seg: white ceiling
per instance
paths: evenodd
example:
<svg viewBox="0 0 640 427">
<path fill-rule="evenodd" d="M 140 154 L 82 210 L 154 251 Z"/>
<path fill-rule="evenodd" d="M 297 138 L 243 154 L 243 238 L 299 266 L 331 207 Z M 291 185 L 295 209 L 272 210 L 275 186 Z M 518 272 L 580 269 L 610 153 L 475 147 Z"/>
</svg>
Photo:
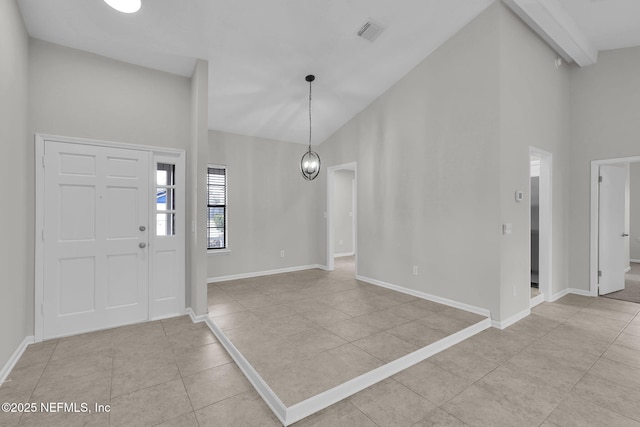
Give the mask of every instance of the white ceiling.
<svg viewBox="0 0 640 427">
<path fill-rule="evenodd" d="M 439 46 L 480 13 L 495 0 L 150 0 L 142 0 L 141 12 L 129 15 L 114 11 L 101 0 L 18 0 L 29 33 L 33 37 L 128 62 L 190 77 L 197 57 L 209 60 L 209 128 L 224 131 L 306 144 L 308 139 L 308 84 L 303 79 L 308 73 L 317 75 L 313 87 L 313 144 L 320 143 L 385 91 Z M 504 0 L 554 46 L 557 28 L 577 38 L 558 50 L 568 59 L 573 59 L 581 65 L 590 61 L 576 60 L 581 53 L 592 59 L 597 50 L 640 45 L 640 0 L 561 0 Z M 373 43 L 356 36 L 356 31 L 370 18 L 384 25 L 386 31 Z M 556 30 L 544 32 L 544 24 L 536 23 L 536 10 L 552 17 Z M 572 57 L 571 47 L 577 43 L 579 48 Z"/>
</svg>

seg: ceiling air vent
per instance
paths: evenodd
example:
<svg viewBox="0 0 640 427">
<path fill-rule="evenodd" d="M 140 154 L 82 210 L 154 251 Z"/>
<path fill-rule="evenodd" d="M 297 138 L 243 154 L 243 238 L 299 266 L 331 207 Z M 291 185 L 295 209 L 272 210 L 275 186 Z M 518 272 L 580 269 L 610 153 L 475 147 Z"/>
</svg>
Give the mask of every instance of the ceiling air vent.
<svg viewBox="0 0 640 427">
<path fill-rule="evenodd" d="M 385 28 L 380 24 L 370 19 L 358 30 L 357 35 L 366 39 L 372 42 L 383 32 Z"/>
</svg>

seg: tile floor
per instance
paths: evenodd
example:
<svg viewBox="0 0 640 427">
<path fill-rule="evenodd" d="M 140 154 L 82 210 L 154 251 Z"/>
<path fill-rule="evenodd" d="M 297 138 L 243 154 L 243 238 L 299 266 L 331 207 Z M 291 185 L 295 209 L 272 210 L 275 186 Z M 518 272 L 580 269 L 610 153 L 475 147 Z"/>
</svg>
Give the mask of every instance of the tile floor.
<svg viewBox="0 0 640 427">
<path fill-rule="evenodd" d="M 485 317 L 454 308 L 355 280 L 354 257 L 337 258 L 335 271 L 329 273 L 319 270 L 312 270 L 210 284 L 209 289 L 209 314 L 212 319 L 261 376 L 285 405 L 289 407 L 435 342 L 485 319 Z"/>
<path fill-rule="evenodd" d="M 532 315 L 504 330 L 489 329 L 394 376 L 299 422 L 299 426 L 640 426 L 640 305 L 616 300 L 568 295 L 554 303 L 544 303 L 534 308 Z M 110 413 L 96 414 L 60 413 L 12 414 L 0 413 L 0 426 L 51 426 L 99 425 L 124 426 L 278 426 L 279 422 L 251 387 L 206 326 L 191 323 L 187 316 L 30 345 L 0 390 L 0 402 L 86 402 L 112 405 Z"/>
</svg>

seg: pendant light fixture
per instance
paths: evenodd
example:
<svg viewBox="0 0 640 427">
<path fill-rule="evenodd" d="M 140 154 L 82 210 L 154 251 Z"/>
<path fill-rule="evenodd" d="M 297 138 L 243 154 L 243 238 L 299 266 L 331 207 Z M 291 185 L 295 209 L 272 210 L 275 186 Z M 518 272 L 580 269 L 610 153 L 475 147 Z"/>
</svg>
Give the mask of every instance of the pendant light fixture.
<svg viewBox="0 0 640 427">
<path fill-rule="evenodd" d="M 141 7 L 141 0 L 103 0 L 114 9 L 119 11 L 123 13 L 134 13 L 138 11 Z"/>
<path fill-rule="evenodd" d="M 309 84 L 309 141 L 308 150 L 302 157 L 300 166 L 302 175 L 305 179 L 310 181 L 316 178 L 320 171 L 320 164 L 321 164 L 319 155 L 315 152 L 311 150 L 312 124 L 311 111 L 312 90 L 311 89 L 312 83 L 315 79 L 315 75 L 307 75 L 305 79 Z"/>
</svg>

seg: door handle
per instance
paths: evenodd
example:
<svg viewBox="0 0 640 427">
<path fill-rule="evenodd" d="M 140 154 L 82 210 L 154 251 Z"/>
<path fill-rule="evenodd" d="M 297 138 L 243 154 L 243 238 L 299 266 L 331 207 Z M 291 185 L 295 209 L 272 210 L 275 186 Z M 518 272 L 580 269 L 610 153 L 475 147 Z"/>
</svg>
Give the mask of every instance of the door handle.
<svg viewBox="0 0 640 427">
<path fill-rule="evenodd" d="M 144 242 L 140 242 L 138 246 L 142 249 L 146 247 L 146 243 Z"/>
<path fill-rule="evenodd" d="M 630 235 L 626 233 L 622 233 L 621 237 L 622 236 L 623 237 L 627 237 Z"/>
</svg>

